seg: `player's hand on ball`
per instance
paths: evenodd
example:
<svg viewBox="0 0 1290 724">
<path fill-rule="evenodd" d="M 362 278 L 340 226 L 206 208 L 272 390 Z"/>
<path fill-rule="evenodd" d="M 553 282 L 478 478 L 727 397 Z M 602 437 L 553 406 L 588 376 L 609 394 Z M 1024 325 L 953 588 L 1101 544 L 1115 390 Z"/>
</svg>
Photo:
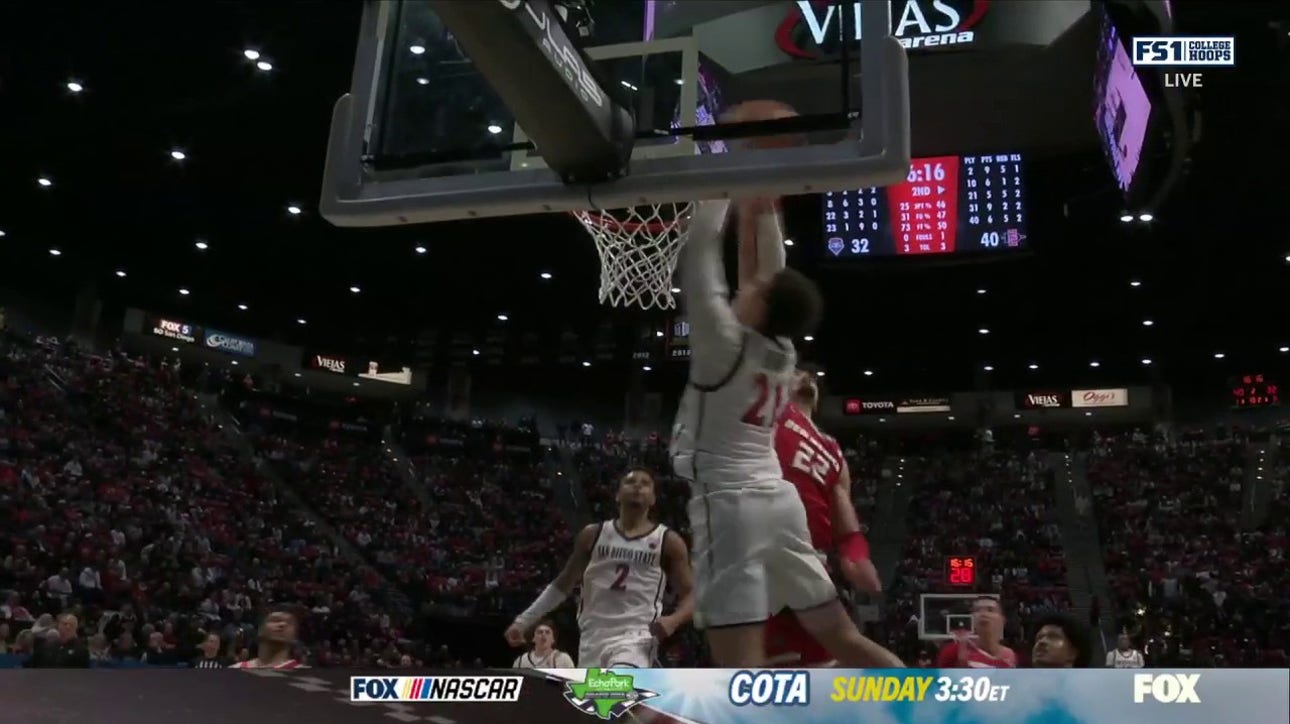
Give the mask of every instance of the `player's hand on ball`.
<svg viewBox="0 0 1290 724">
<path fill-rule="evenodd" d="M 856 589 L 867 593 L 874 594 L 880 593 L 882 588 L 879 576 L 875 567 L 871 560 L 866 559 L 854 561 L 842 559 L 840 563 L 841 569 L 848 582 Z"/>
<path fill-rule="evenodd" d="M 507 642 L 513 647 L 519 648 L 524 646 L 526 642 L 525 632 L 519 624 L 514 623 L 507 628 L 504 635 Z"/>
</svg>

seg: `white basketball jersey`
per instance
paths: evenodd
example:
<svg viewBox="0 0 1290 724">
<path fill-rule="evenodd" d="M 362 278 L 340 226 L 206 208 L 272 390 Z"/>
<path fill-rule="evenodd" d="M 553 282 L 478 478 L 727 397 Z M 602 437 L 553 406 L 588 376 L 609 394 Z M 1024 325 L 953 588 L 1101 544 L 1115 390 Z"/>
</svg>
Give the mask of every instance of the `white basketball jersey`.
<svg viewBox="0 0 1290 724">
<path fill-rule="evenodd" d="M 1121 652 L 1117 649 L 1112 652 L 1112 668 L 1122 669 L 1131 668 L 1143 668 L 1144 663 L 1140 652 L 1136 650 L 1131 650 L 1127 652 Z"/>
<path fill-rule="evenodd" d="M 582 579 L 578 617 L 582 638 L 605 637 L 624 633 L 643 632 L 661 615 L 666 578 L 662 565 L 662 557 L 666 527 L 658 524 L 649 533 L 633 538 L 624 537 L 613 519 L 602 524 Z"/>
<path fill-rule="evenodd" d="M 691 381 L 683 394 L 672 434 L 671 449 L 672 463 L 677 475 L 692 482 L 695 495 L 723 488 L 736 488 L 782 480 L 782 472 L 773 445 L 775 424 L 789 399 L 796 357 L 792 344 L 785 340 L 772 340 L 752 332 L 746 332 L 741 353 L 730 373 L 717 384 L 704 387 Z"/>
</svg>

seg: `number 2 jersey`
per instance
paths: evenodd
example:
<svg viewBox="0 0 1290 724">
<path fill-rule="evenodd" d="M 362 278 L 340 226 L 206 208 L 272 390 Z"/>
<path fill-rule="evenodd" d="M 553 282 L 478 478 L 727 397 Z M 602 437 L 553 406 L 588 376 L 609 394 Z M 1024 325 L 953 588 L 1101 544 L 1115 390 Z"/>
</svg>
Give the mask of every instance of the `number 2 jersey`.
<svg viewBox="0 0 1290 724">
<path fill-rule="evenodd" d="M 718 490 L 782 482 L 783 478 L 773 445 L 776 423 L 787 401 L 792 374 L 796 364 L 796 354 L 789 341 L 772 339 L 746 329 L 738 354 L 725 377 L 704 385 L 701 380 L 691 380 L 683 393 L 672 434 L 671 457 L 676 475 L 691 482 L 692 494 L 701 495 Z"/>
<path fill-rule="evenodd" d="M 634 537 L 627 537 L 620 531 L 616 519 L 602 523 L 582 578 L 578 616 L 579 627 L 584 641 L 589 637 L 602 638 L 647 631 L 651 623 L 661 616 L 666 580 L 662 562 L 666 526 L 656 525 L 650 532 Z"/>
<path fill-rule="evenodd" d="M 805 509 L 812 545 L 818 550 L 830 550 L 834 547 L 832 497 L 832 488 L 838 483 L 845 463 L 840 447 L 834 439 L 820 431 L 811 419 L 797 405 L 789 403 L 780 415 L 775 430 L 774 443 L 783 478 L 796 487 Z"/>
</svg>

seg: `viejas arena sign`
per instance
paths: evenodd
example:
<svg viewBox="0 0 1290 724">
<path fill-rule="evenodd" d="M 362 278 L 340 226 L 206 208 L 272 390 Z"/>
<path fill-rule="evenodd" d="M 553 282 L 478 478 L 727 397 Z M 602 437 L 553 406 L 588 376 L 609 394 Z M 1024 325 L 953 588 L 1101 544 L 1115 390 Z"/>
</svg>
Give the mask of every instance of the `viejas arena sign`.
<svg viewBox="0 0 1290 724">
<path fill-rule="evenodd" d="M 990 5 L 989 0 L 891 0 L 892 34 L 907 49 L 970 45 L 976 41 L 976 33 L 973 29 L 984 17 Z M 790 56 L 807 59 L 826 58 L 837 54 L 842 37 L 849 43 L 862 40 L 861 13 L 864 3 L 857 1 L 844 13 L 837 4 L 808 0 L 797 0 L 776 31 L 775 40 L 778 47 Z M 840 27 L 845 18 L 846 27 Z"/>
<path fill-rule="evenodd" d="M 1041 391 L 1039 392 L 1030 392 L 1018 394 L 1016 398 L 1016 408 L 1021 409 L 1056 409 L 1067 408 L 1071 406 L 1071 399 L 1070 394 L 1064 391 L 1053 392 Z"/>
</svg>

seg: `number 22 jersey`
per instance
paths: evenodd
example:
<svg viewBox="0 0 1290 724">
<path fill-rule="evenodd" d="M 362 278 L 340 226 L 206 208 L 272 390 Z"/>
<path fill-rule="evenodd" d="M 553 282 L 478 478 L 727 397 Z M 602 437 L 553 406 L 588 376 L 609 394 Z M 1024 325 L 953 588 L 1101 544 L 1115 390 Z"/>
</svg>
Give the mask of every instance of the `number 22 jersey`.
<svg viewBox="0 0 1290 724">
<path fill-rule="evenodd" d="M 790 403 L 781 414 L 775 430 L 775 448 L 784 479 L 796 486 L 805 509 L 812 545 L 818 550 L 830 550 L 834 546 L 831 490 L 840 480 L 844 460 L 840 447 L 833 438 L 819 431 L 812 420 L 795 405 Z"/>
</svg>

